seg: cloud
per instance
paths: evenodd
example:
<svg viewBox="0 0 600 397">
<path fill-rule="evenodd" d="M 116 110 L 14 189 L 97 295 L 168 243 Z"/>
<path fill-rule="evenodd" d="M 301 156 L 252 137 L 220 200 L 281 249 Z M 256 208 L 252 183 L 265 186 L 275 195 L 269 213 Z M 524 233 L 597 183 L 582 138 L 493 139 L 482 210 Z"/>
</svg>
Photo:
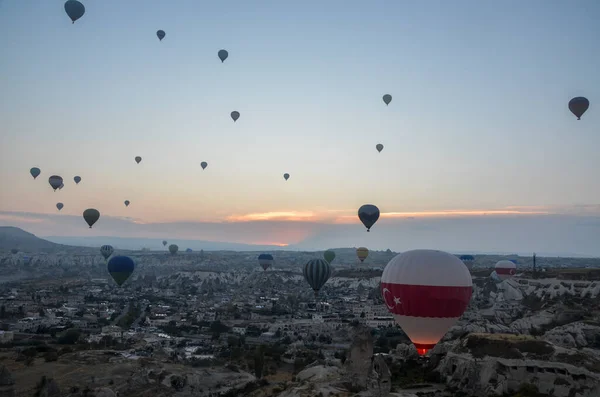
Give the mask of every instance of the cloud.
<svg viewBox="0 0 600 397">
<path fill-rule="evenodd" d="M 242 215 L 232 215 L 227 217 L 226 220 L 229 222 L 241 222 L 264 221 L 268 220 L 289 221 L 315 221 L 317 218 L 315 213 L 311 212 L 300 212 L 291 211 L 287 212 L 275 212 L 257 213 L 253 213 Z"/>
</svg>

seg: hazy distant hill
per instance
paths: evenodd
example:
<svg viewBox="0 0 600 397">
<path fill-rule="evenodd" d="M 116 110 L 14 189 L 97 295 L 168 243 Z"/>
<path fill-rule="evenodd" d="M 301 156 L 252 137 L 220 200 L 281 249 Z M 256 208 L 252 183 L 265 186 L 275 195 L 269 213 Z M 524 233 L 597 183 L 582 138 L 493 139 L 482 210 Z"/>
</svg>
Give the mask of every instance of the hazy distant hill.
<svg viewBox="0 0 600 397">
<path fill-rule="evenodd" d="M 118 249 L 133 250 L 140 250 L 143 248 L 148 248 L 152 250 L 167 250 L 162 244 L 163 239 L 135 238 L 109 237 L 108 236 L 90 237 L 54 236 L 47 236 L 46 239 L 56 243 L 80 246 L 85 247 L 98 247 L 104 244 L 109 244 Z M 286 249 L 285 247 L 262 245 L 254 245 L 237 243 L 221 242 L 215 242 L 196 240 L 184 240 L 180 239 L 168 240 L 168 244 L 177 244 L 181 252 L 190 247 L 194 251 L 199 250 L 222 251 L 220 250 L 239 251 L 250 251 L 279 250 Z"/>
<path fill-rule="evenodd" d="M 39 238 L 34 235 L 16 227 L 6 226 L 0 226 L 0 250 L 9 250 L 13 248 L 17 248 L 24 251 L 48 251 L 66 248 L 60 244 L 55 243 Z"/>
</svg>

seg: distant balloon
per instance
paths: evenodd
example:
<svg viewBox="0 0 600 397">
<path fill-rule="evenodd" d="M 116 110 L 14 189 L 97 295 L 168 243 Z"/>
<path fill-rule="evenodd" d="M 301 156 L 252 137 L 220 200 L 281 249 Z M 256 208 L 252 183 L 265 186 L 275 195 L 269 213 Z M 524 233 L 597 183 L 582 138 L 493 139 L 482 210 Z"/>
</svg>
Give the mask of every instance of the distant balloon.
<svg viewBox="0 0 600 397">
<path fill-rule="evenodd" d="M 390 105 L 389 104 L 392 100 L 392 96 L 389 94 L 384 94 L 382 100 L 383 98 L 383 100 L 386 105 Z"/>
<path fill-rule="evenodd" d="M 359 208 L 358 212 L 358 216 L 361 221 L 367 229 L 368 232 L 370 229 L 377 221 L 379 219 L 380 213 L 379 209 L 374 205 L 369 204 L 365 204 Z"/>
<path fill-rule="evenodd" d="M 380 152 L 383 150 L 384 146 L 381 144 L 377 144 L 376 147 L 377 151 Z"/>
<path fill-rule="evenodd" d="M 79 176 L 75 176 L 74 179 L 75 183 L 78 184 L 80 183 L 81 179 L 81 177 Z"/>
<path fill-rule="evenodd" d="M 589 101 L 587 98 L 583 97 L 576 97 L 572 99 L 569 102 L 568 106 L 571 112 L 576 116 L 578 120 L 580 120 L 582 115 L 588 110 L 589 106 Z"/>
<path fill-rule="evenodd" d="M 162 41 L 162 40 L 165 36 L 165 32 L 162 30 L 158 30 L 156 33 L 156 34 L 160 41 Z"/>
<path fill-rule="evenodd" d="M 20 251 L 16 248 L 12 248 L 11 251 L 12 254 L 16 254 Z"/>
<path fill-rule="evenodd" d="M 192 252 L 192 249 L 191 248 L 187 248 L 186 251 L 188 253 Z"/>
<path fill-rule="evenodd" d="M 86 209 L 83 213 L 83 217 L 86 222 L 89 226 L 89 228 L 93 228 L 92 227 L 98 220 L 100 216 L 100 214 L 98 210 L 90 208 L 91 209 Z"/>
<path fill-rule="evenodd" d="M 466 266 L 469 270 L 471 270 L 473 266 L 474 260 L 475 260 L 474 256 L 470 255 L 461 255 L 459 258 Z"/>
<path fill-rule="evenodd" d="M 60 202 L 56 204 L 56 206 L 59 211 L 64 207 L 63 203 Z"/>
<path fill-rule="evenodd" d="M 171 244 L 168 249 L 169 249 L 170 253 L 174 255 L 176 254 L 178 250 L 178 246 L 174 244 Z"/>
<path fill-rule="evenodd" d="M 235 123 L 239 118 L 240 116 L 240 113 L 237 111 L 232 111 L 231 113 L 231 117 Z"/>
<path fill-rule="evenodd" d="M 470 301 L 472 293 L 472 277 L 463 263 L 455 256 L 445 252 L 432 250 L 411 250 L 395 256 L 386 266 L 381 277 L 381 292 L 385 303 L 397 323 L 411 340 L 417 349 L 418 354 L 423 355 L 435 346 L 444 335 L 458 320 L 464 312 Z"/>
<path fill-rule="evenodd" d="M 357 256 L 361 262 L 361 263 L 368 257 L 369 251 L 367 248 L 363 247 L 360 247 L 356 250 Z"/>
<path fill-rule="evenodd" d="M 329 263 L 330 263 L 335 259 L 336 255 L 334 251 L 332 250 L 328 250 L 324 252 L 324 259 Z"/>
<path fill-rule="evenodd" d="M 100 249 L 100 251 L 105 260 L 109 258 L 107 257 L 110 257 L 114 251 L 114 248 L 110 245 L 102 245 Z"/>
<path fill-rule="evenodd" d="M 203 170 L 206 169 L 207 165 L 208 167 L 208 163 L 203 161 L 204 162 L 200 162 L 202 163 L 200 164 Z"/>
<path fill-rule="evenodd" d="M 283 176 L 286 181 L 290 178 L 290 175 L 287 173 L 286 172 Z"/>
<path fill-rule="evenodd" d="M 136 156 L 135 159 L 136 163 L 140 164 L 139 163 L 143 160 L 142 159 L 140 156 Z"/>
<path fill-rule="evenodd" d="M 509 260 L 501 260 L 496 263 L 495 267 L 495 271 L 497 275 L 501 280 L 505 280 L 513 277 L 516 273 L 516 264 Z"/>
<path fill-rule="evenodd" d="M 124 256 L 114 256 L 108 261 L 107 268 L 109 273 L 117 284 L 119 287 L 130 277 L 133 272 L 135 268 L 135 263 L 130 257 Z"/>
<path fill-rule="evenodd" d="M 218 52 L 218 56 L 222 63 L 228 58 L 228 51 L 227 51 L 223 49 L 219 51 Z"/>
<path fill-rule="evenodd" d="M 55 175 L 49 177 L 49 183 L 54 190 L 55 191 L 61 187 L 62 184 L 63 186 L 63 181 L 62 177 Z"/>
<path fill-rule="evenodd" d="M 64 3 L 64 8 L 67 14 L 72 21 L 73 25 L 76 20 L 81 18 L 85 13 L 85 9 L 84 5 L 80 2 L 76 0 L 69 0 Z"/>
<path fill-rule="evenodd" d="M 260 265 L 263 269 L 265 271 L 270 267 L 271 267 L 274 261 L 274 259 L 272 255 L 263 253 L 258 256 L 258 261 Z"/>
<path fill-rule="evenodd" d="M 319 291 L 327 281 L 331 275 L 331 268 L 328 262 L 323 259 L 312 259 L 306 263 L 303 269 L 303 274 L 305 279 L 314 291 L 315 296 L 317 296 Z"/>
<path fill-rule="evenodd" d="M 124 203 L 126 207 L 128 207 L 130 203 L 130 201 L 129 200 L 125 200 Z"/>
<path fill-rule="evenodd" d="M 40 176 L 41 170 L 39 168 L 35 167 L 34 167 L 30 169 L 30 173 L 35 180 L 39 174 Z"/>
<path fill-rule="evenodd" d="M 168 242 L 165 240 L 162 241 L 163 246 L 166 246 Z"/>
</svg>

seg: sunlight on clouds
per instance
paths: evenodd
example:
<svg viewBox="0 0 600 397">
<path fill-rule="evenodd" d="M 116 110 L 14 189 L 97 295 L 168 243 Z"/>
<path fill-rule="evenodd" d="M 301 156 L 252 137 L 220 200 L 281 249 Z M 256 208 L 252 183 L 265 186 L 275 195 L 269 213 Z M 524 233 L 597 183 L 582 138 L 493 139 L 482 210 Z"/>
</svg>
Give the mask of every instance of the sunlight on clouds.
<svg viewBox="0 0 600 397">
<path fill-rule="evenodd" d="M 226 220 L 230 222 L 243 222 L 275 220 L 276 221 L 317 221 L 318 217 L 312 212 L 296 212 L 293 211 L 289 212 L 278 212 L 256 213 L 249 214 L 243 215 L 232 215 L 227 217 Z"/>
</svg>

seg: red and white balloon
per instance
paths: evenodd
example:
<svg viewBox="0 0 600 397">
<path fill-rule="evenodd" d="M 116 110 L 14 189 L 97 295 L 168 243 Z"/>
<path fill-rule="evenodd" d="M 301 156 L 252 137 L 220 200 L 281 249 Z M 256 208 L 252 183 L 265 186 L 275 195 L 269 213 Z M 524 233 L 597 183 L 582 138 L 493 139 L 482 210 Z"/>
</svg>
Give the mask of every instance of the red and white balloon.
<svg viewBox="0 0 600 397">
<path fill-rule="evenodd" d="M 467 308 L 472 294 L 472 279 L 469 271 L 462 261 L 455 256 L 445 252 L 432 250 L 411 250 L 395 256 L 384 269 L 381 280 L 381 290 L 386 305 L 398 324 L 412 341 L 420 355 L 424 355 L 437 344 L 450 327 L 454 325 Z"/>
<path fill-rule="evenodd" d="M 497 262 L 495 266 L 495 270 L 497 275 L 501 280 L 505 280 L 513 277 L 516 273 L 516 265 L 514 262 L 507 260 L 502 260 Z"/>
</svg>

